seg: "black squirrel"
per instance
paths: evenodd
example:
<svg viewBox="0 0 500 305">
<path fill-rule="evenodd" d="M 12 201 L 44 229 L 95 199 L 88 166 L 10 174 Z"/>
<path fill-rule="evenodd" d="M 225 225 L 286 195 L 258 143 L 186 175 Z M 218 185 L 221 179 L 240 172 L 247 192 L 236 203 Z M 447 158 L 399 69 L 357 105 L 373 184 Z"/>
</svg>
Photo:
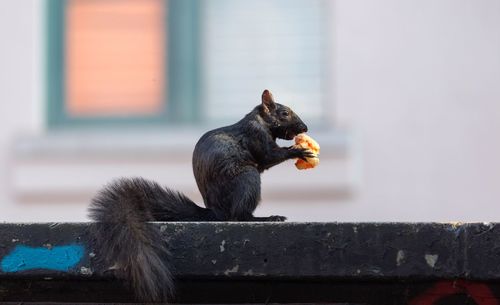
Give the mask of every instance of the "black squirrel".
<svg viewBox="0 0 500 305">
<path fill-rule="evenodd" d="M 240 121 L 232 125 L 209 131 L 202 136 L 195 147 L 192 160 L 194 175 L 206 208 L 200 207 L 184 195 L 142 178 L 123 178 L 113 182 L 100 191 L 92 200 L 89 210 L 90 218 L 99 223 L 94 226 L 92 235 L 94 245 L 101 262 L 114 270 L 116 276 L 130 282 L 136 296 L 142 301 L 163 302 L 173 295 L 173 284 L 168 247 L 162 239 L 158 228 L 145 222 L 154 221 L 285 221 L 284 216 L 254 217 L 253 213 L 261 199 L 261 186 L 260 173 L 288 159 L 314 157 L 311 151 L 302 148 L 280 147 L 276 142 L 277 138 L 291 140 L 297 135 L 308 130 L 306 125 L 289 107 L 276 103 L 271 93 L 266 89 L 262 95 L 262 103 L 257 106 Z"/>
</svg>

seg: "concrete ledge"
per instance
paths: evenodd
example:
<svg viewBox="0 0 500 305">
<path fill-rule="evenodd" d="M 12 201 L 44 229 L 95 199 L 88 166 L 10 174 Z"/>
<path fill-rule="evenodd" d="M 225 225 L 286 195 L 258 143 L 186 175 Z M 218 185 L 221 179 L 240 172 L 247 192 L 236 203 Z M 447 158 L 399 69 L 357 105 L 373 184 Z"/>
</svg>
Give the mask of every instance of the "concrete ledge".
<svg viewBox="0 0 500 305">
<path fill-rule="evenodd" d="M 270 297 L 275 302 L 313 303 L 317 301 L 342 302 L 353 302 L 369 304 L 403 304 L 437 283 L 452 281 L 467 287 L 477 282 L 488 282 L 492 295 L 496 295 L 496 283 L 500 278 L 500 224 L 378 223 L 179 223 L 156 223 L 171 247 L 179 289 L 179 302 L 254 303 L 264 302 Z M 124 302 L 134 299 L 121 282 L 114 280 L 108 266 L 98 266 L 94 259 L 99 251 L 88 244 L 88 223 L 45 223 L 41 224 L 0 224 L 0 301 Z M 384 303 L 388 298 L 406 300 L 401 303 Z M 463 295 L 467 288 L 458 289 Z"/>
</svg>

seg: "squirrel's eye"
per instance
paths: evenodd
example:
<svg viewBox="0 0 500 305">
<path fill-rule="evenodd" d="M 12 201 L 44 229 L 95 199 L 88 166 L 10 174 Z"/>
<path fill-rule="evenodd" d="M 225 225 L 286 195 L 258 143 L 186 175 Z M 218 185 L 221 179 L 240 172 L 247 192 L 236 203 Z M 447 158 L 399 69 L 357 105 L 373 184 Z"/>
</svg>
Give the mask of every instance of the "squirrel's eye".
<svg viewBox="0 0 500 305">
<path fill-rule="evenodd" d="M 289 112 L 285 110 L 281 112 L 281 115 L 284 116 L 288 116 L 289 114 Z"/>
</svg>

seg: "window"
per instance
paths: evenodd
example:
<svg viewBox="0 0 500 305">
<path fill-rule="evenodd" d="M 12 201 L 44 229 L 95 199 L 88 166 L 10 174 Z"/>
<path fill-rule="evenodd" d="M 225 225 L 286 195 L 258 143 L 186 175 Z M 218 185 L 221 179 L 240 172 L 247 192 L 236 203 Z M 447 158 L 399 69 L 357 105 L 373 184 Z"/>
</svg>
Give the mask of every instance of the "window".
<svg viewBox="0 0 500 305">
<path fill-rule="evenodd" d="M 202 30 L 204 66 L 203 72 L 204 88 L 204 112 L 209 119 L 230 121 L 251 109 L 256 103 L 263 88 L 270 88 L 278 102 L 289 105 L 304 118 L 320 119 L 323 111 L 324 92 L 323 88 L 327 70 L 325 63 L 326 51 L 327 27 L 323 14 L 325 7 L 325 0 L 260 0 L 256 1 L 240 0 L 210 0 L 205 2 L 202 18 L 204 22 Z"/>
<path fill-rule="evenodd" d="M 326 67 L 326 23 L 323 15 L 325 0 L 202 0 L 67 0 L 63 1 L 47 1 L 48 9 L 48 121 L 50 127 L 65 127 L 75 125 L 157 123 L 229 122 L 239 118 L 259 102 L 260 92 L 265 88 L 272 89 L 279 102 L 290 105 L 305 118 L 321 119 L 324 115 Z"/>
<path fill-rule="evenodd" d="M 198 10 L 194 0 L 171 0 L 167 2 L 162 0 L 67 0 L 65 1 L 47 1 L 48 48 L 47 85 L 48 125 L 52 128 L 80 125 L 115 124 L 190 122 L 196 118 L 196 105 L 198 90 L 198 63 L 196 28 Z M 188 30 L 191 35 L 185 35 L 184 30 Z"/>
<path fill-rule="evenodd" d="M 65 103 L 68 116 L 72 117 L 127 116 L 133 115 L 148 116 L 162 112 L 165 99 L 165 64 L 166 52 L 164 16 L 165 8 L 161 0 L 140 0 L 103 1 L 71 0 L 67 2 L 64 41 L 65 60 L 64 64 L 65 84 Z"/>
</svg>

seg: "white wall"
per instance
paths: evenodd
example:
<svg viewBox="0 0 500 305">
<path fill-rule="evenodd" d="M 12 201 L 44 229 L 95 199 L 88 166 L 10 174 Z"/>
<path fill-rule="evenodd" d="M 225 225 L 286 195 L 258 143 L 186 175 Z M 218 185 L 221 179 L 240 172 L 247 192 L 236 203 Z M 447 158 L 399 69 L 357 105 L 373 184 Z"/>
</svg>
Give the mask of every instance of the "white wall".
<svg viewBox="0 0 500 305">
<path fill-rule="evenodd" d="M 43 46 L 40 41 L 42 32 L 42 13 L 43 1 L 35 0 L 28 0 L 16 1 L 11 0 L 7 1 L 0 1 L 0 36 L 2 40 L 0 50 L 0 192 L 0 220 L 14 220 L 16 215 L 25 213 L 12 201 L 11 174 L 12 169 L 11 161 L 14 156 L 11 151 L 12 143 L 18 134 L 39 132 L 41 124 L 42 102 L 41 62 Z"/>
<path fill-rule="evenodd" d="M 357 199 L 339 211 L 339 218 L 356 220 L 469 221 L 500 221 L 500 2 L 495 0 L 475 1 L 471 0 L 403 1 L 395 0 L 373 1 L 346 0 L 334 2 L 334 17 L 336 26 L 335 43 L 335 65 L 338 111 L 340 121 L 352 127 L 361 137 L 363 160 L 362 164 L 363 182 Z"/>
<path fill-rule="evenodd" d="M 333 26 L 331 64 L 334 77 L 331 84 L 334 94 L 332 102 L 339 124 L 349 129 L 354 136 L 354 145 L 348 156 L 354 163 L 348 170 L 356 180 L 354 197 L 307 201 L 264 203 L 258 214 L 284 214 L 295 220 L 384 221 L 500 221 L 500 161 L 500 85 L 500 2 L 492 0 L 475 1 L 469 0 L 400 1 L 396 0 L 340 0 L 330 2 Z M 4 38 L 0 54 L 0 220 L 84 220 L 86 200 L 46 205 L 22 202 L 16 199 L 13 184 L 16 157 L 10 148 L 20 134 L 41 134 L 43 115 L 41 33 L 42 1 L 36 0 L 0 1 L 0 33 Z M 323 170 L 324 179 L 330 179 L 327 171 Z"/>
</svg>

